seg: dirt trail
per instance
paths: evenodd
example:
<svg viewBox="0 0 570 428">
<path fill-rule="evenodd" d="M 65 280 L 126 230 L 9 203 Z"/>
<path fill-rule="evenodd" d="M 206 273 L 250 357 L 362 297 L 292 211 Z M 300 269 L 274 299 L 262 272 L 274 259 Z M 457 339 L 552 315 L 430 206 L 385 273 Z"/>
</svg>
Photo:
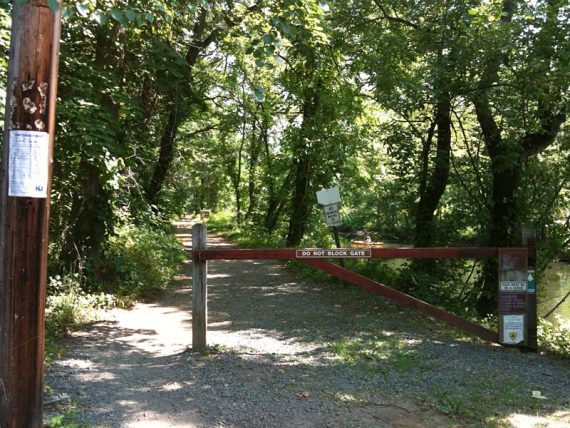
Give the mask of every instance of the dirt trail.
<svg viewBox="0 0 570 428">
<path fill-rule="evenodd" d="M 90 426 L 123 427 L 436 427 L 455 425 L 455 420 L 416 404 L 415 397 L 432 388 L 431 382 L 456 382 L 489 358 L 497 349 L 457 342 L 444 335 L 428 322 L 423 326 L 411 315 L 378 298 L 362 294 L 347 297 L 326 288 L 303 283 L 280 264 L 266 261 L 217 261 L 209 263 L 209 342 L 215 350 L 207 356 L 191 353 L 191 264 L 188 260 L 174 285 L 157 302 L 137 304 L 133 310 L 110 310 L 100 322 L 71 336 L 65 356 L 52 364 L 45 379 L 55 394 L 67 394 L 77 404 L 77 422 Z M 422 357 L 412 360 L 419 368 L 394 369 L 404 357 L 396 355 L 383 366 L 362 367 L 340 361 L 331 350 L 334 345 L 354 338 L 357 332 L 393 336 L 416 347 Z M 191 244 L 190 223 L 179 222 L 178 236 L 189 250 Z M 209 239 L 209 247 L 229 245 L 215 235 Z M 436 374 L 425 374 L 424 358 Z M 476 359 L 472 366 L 463 366 L 471 357 Z M 557 365 L 541 371 L 561 370 Z M 465 352 L 471 352 L 473 356 L 466 359 Z"/>
</svg>

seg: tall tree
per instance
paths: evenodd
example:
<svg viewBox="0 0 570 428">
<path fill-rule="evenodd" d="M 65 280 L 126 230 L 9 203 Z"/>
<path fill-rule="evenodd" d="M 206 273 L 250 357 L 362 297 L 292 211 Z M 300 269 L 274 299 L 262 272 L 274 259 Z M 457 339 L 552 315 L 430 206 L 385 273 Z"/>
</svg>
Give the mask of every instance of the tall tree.
<svg viewBox="0 0 570 428">
<path fill-rule="evenodd" d="M 567 115 L 570 108 L 569 93 L 570 74 L 568 70 L 570 43 L 567 36 L 570 30 L 567 4 L 557 1 L 540 1 L 533 6 L 521 1 L 505 0 L 473 11 L 480 19 L 488 21 L 494 18 L 488 26 L 475 26 L 474 36 L 480 37 L 479 43 L 473 39 L 474 51 L 482 58 L 471 98 L 474 105 L 484 142 L 491 161 L 492 189 L 487 242 L 492 246 L 516 245 L 522 218 L 520 205 L 526 197 L 518 193 L 521 185 L 521 174 L 530 158 L 540 153 L 553 143 L 567 119 Z M 493 312 L 496 306 L 496 294 L 495 265 L 488 262 L 480 287 L 477 307 L 480 313 Z"/>
</svg>

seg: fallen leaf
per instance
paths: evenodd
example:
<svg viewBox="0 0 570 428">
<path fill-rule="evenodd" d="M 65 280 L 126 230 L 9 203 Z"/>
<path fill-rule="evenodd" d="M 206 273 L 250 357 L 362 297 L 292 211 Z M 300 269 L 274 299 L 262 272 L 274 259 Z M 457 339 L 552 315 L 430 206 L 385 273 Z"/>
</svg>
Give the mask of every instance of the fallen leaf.
<svg viewBox="0 0 570 428">
<path fill-rule="evenodd" d="M 311 395 L 310 392 L 304 391 L 302 392 L 296 394 L 296 395 L 301 398 L 306 398 L 310 396 Z"/>
</svg>

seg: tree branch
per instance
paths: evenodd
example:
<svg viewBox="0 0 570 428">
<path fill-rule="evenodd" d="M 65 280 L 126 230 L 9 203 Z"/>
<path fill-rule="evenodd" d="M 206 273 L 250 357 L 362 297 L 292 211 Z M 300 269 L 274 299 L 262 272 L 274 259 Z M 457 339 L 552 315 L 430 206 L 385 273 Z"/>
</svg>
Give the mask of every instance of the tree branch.
<svg viewBox="0 0 570 428">
<path fill-rule="evenodd" d="M 380 0 L 374 0 L 374 3 L 377 5 L 381 12 L 384 18 L 385 19 L 392 22 L 396 22 L 410 27 L 415 29 L 419 29 L 418 25 L 410 21 L 403 18 L 401 18 L 397 16 L 392 16 L 388 14 L 385 8 L 382 4 Z"/>
</svg>

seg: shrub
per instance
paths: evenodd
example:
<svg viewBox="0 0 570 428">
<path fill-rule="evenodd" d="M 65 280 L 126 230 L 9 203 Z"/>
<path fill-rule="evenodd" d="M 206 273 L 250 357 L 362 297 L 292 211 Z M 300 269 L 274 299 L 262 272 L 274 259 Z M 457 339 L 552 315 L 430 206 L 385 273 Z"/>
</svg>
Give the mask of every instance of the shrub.
<svg viewBox="0 0 570 428">
<path fill-rule="evenodd" d="M 561 324 L 557 325 L 539 317 L 538 330 L 538 343 L 541 350 L 564 356 L 570 356 L 570 325 Z"/>
<path fill-rule="evenodd" d="M 89 294 L 83 290 L 82 286 L 83 278 L 78 274 L 68 274 L 62 277 L 58 275 L 54 277 L 49 277 L 48 290 L 48 295 L 46 301 L 45 321 L 47 337 L 51 339 L 62 337 L 71 330 L 85 323 L 95 320 L 98 310 L 111 308 L 117 305 L 118 301 L 111 295 L 103 293 Z"/>
<path fill-rule="evenodd" d="M 141 229 L 131 226 L 122 228 L 118 231 L 117 235 L 111 238 L 105 255 L 104 268 L 99 273 L 103 289 L 125 296 L 140 297 L 147 297 L 164 288 L 171 280 L 178 270 L 181 261 L 185 259 L 184 251 L 181 243 L 172 235 L 160 230 Z"/>
</svg>

